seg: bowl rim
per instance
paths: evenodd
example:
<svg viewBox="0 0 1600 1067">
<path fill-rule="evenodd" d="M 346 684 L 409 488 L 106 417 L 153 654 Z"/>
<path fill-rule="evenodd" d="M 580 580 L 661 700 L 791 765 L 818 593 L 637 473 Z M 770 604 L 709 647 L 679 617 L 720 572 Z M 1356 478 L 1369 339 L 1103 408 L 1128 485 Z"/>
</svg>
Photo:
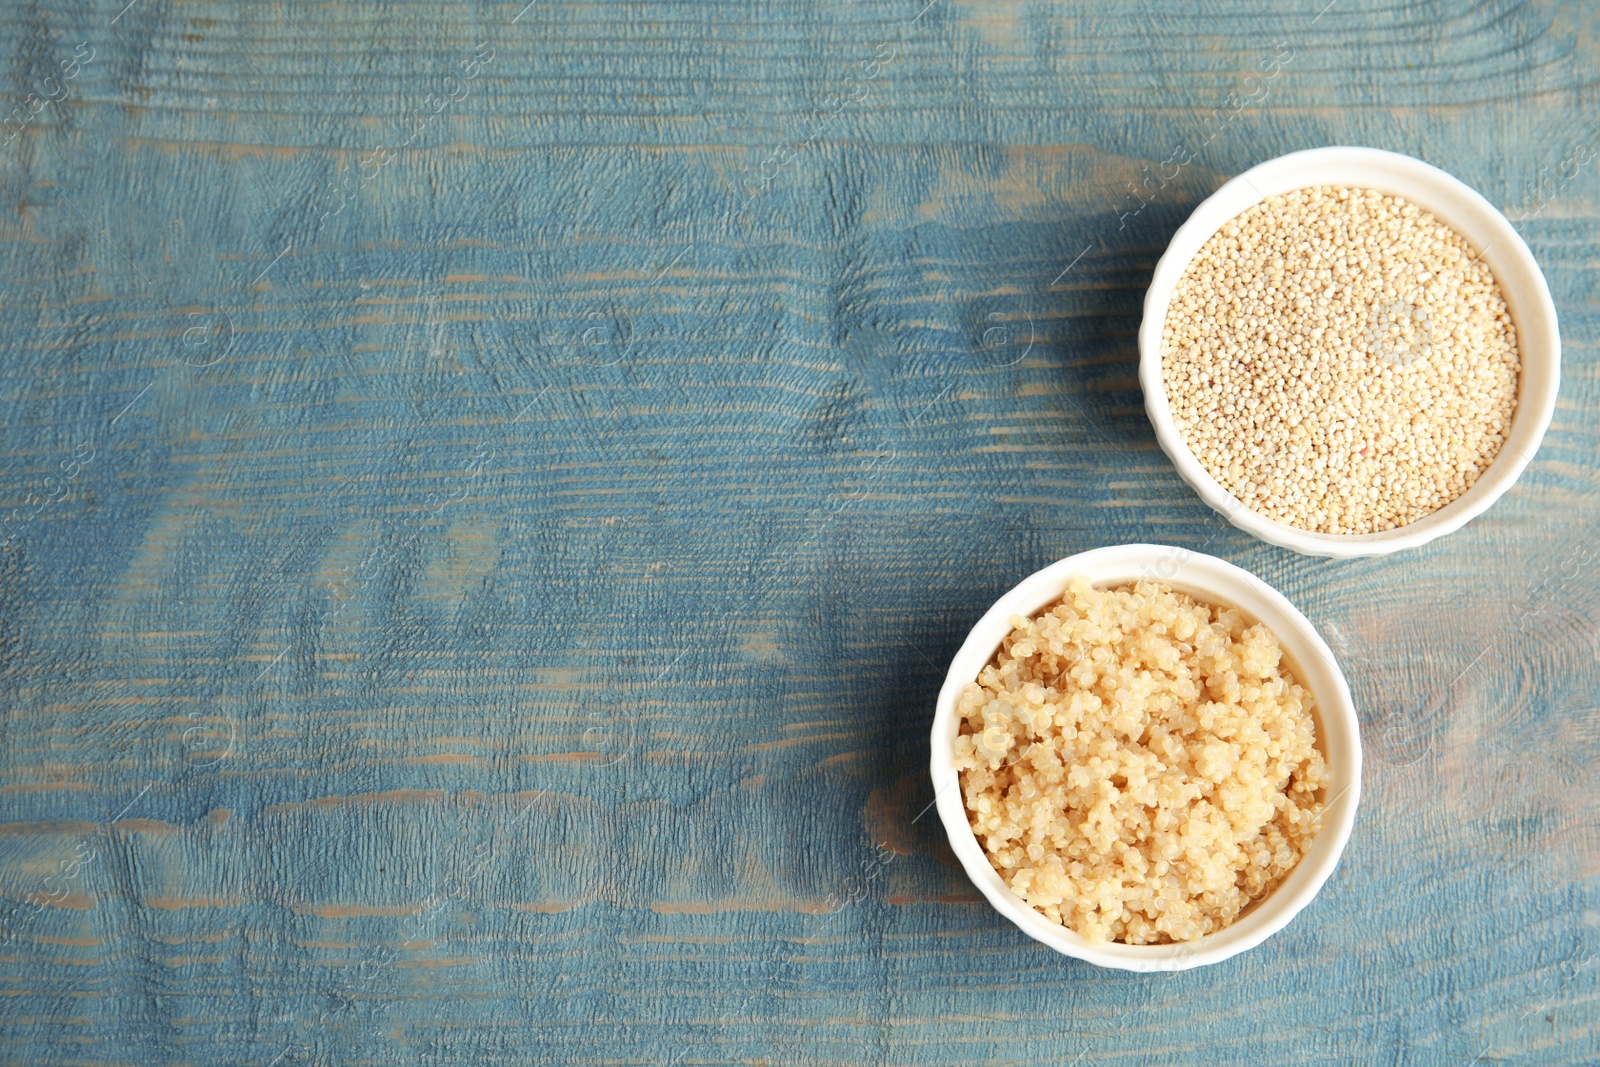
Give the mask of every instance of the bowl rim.
<svg viewBox="0 0 1600 1067">
<path fill-rule="evenodd" d="M 1359 723 L 1345 679 L 1331 650 L 1309 621 L 1283 595 L 1251 573 L 1214 556 L 1174 546 L 1137 543 L 1103 547 L 1069 556 L 1030 574 L 1000 597 L 974 625 L 954 657 L 938 695 L 931 733 L 930 768 L 935 801 L 950 844 L 967 875 L 995 909 L 1032 938 L 1065 955 L 1105 967 L 1142 972 L 1173 971 L 1217 963 L 1258 945 L 1286 925 L 1315 897 L 1338 864 L 1352 830 L 1360 795 L 1362 758 Z M 954 763 L 953 740 L 960 727 L 955 710 L 960 691 L 977 676 L 1009 629 L 1012 614 L 1031 616 L 1061 596 L 1069 578 L 1086 573 L 1098 586 L 1149 577 L 1213 602 L 1235 606 L 1269 626 L 1294 659 L 1316 699 L 1320 736 L 1330 771 L 1329 790 L 1339 790 L 1328 802 L 1323 827 L 1302 859 L 1283 881 L 1229 927 L 1188 943 L 1145 946 L 1090 942 L 1075 932 L 1050 922 L 1013 892 L 994 870 L 970 826 Z"/>
<path fill-rule="evenodd" d="M 1147 412 L 1160 445 L 1182 477 L 1206 503 L 1234 525 L 1271 544 L 1309 555 L 1342 558 L 1380 555 L 1418 546 L 1460 528 L 1492 506 L 1517 480 L 1533 458 L 1553 417 L 1560 379 L 1560 325 L 1546 279 L 1530 249 L 1506 217 L 1483 196 L 1447 172 L 1408 155 L 1370 147 L 1330 146 L 1289 153 L 1263 162 L 1232 178 L 1199 204 L 1173 236 L 1154 271 L 1145 297 L 1138 339 L 1141 383 Z M 1460 231 L 1464 212 L 1470 215 L 1472 228 L 1494 235 L 1480 254 L 1505 293 L 1517 330 L 1522 369 L 1511 430 L 1499 454 L 1468 490 L 1448 505 L 1395 530 L 1361 534 L 1327 534 L 1296 528 L 1251 510 L 1213 478 L 1194 455 L 1171 416 L 1161 369 L 1161 334 L 1173 291 L 1192 257 L 1215 232 L 1245 209 L 1278 192 L 1320 184 L 1357 184 L 1386 191 L 1383 177 L 1352 182 L 1309 174 L 1287 185 L 1283 179 L 1308 169 L 1365 168 L 1386 172 L 1392 181 L 1412 183 L 1400 194 Z M 1529 364 L 1537 359 L 1546 371 L 1536 388 L 1529 388 Z"/>
</svg>

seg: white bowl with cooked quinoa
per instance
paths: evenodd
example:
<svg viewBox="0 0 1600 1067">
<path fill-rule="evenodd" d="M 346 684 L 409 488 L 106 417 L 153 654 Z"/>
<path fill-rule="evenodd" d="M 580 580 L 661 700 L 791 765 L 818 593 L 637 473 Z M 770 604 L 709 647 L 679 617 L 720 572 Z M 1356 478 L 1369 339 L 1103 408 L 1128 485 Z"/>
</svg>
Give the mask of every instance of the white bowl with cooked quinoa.
<svg viewBox="0 0 1600 1067">
<path fill-rule="evenodd" d="M 1359 797 L 1361 754 L 1358 723 L 1345 680 L 1329 648 L 1299 610 L 1260 579 L 1220 559 L 1176 547 L 1134 544 L 1082 552 L 1035 573 L 1004 595 L 976 624 L 957 653 L 938 697 L 931 739 L 934 798 L 955 854 L 990 903 L 1025 933 L 1059 952 L 1103 966 L 1138 971 L 1170 971 L 1215 963 L 1260 944 L 1305 908 L 1331 874 L 1349 837 Z"/>
<path fill-rule="evenodd" d="M 1560 343 L 1556 314 L 1544 275 L 1511 223 L 1482 196 L 1445 172 L 1408 156 L 1369 148 L 1333 147 L 1292 153 L 1254 167 L 1218 188 L 1175 234 L 1152 276 L 1139 335 L 1141 386 L 1158 441 L 1186 482 L 1230 522 L 1264 540 L 1302 553 L 1334 557 L 1372 556 L 1419 545 L 1461 527 L 1491 506 L 1529 464 L 1551 420 L 1559 383 Z"/>
</svg>

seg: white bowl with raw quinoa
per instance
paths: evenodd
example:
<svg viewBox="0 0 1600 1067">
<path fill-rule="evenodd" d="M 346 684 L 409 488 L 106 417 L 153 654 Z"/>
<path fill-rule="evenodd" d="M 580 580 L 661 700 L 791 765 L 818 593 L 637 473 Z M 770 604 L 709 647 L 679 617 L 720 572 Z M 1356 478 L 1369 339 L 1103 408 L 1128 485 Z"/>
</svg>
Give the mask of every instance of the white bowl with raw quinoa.
<svg viewBox="0 0 1600 1067">
<path fill-rule="evenodd" d="M 955 854 L 990 904 L 1025 933 L 1061 953 L 1103 966 L 1136 971 L 1171 971 L 1215 963 L 1255 946 L 1282 928 L 1310 902 L 1333 872 L 1351 831 L 1360 791 L 1361 755 L 1358 723 L 1346 682 L 1329 648 L 1302 614 L 1260 579 L 1220 559 L 1180 548 L 1135 544 L 1082 552 L 1035 573 L 1003 596 L 976 624 L 957 653 L 938 697 L 931 739 L 934 798 Z"/>
<path fill-rule="evenodd" d="M 1139 335 L 1141 385 L 1158 441 L 1186 482 L 1230 522 L 1267 542 L 1308 554 L 1335 557 L 1371 556 L 1413 547 L 1455 530 L 1490 507 L 1531 461 L 1552 418 L 1559 381 L 1560 346 L 1556 314 L 1543 273 L 1510 222 L 1484 198 L 1452 176 L 1415 158 L 1370 148 L 1332 147 L 1292 153 L 1256 166 L 1223 185 L 1179 228 L 1153 273 Z"/>
</svg>

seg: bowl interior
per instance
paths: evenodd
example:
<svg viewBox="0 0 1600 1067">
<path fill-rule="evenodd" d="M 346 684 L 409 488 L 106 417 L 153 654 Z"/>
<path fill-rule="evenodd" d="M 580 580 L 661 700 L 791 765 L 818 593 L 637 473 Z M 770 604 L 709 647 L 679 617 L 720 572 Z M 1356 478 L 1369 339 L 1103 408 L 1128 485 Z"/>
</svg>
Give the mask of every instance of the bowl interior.
<svg viewBox="0 0 1600 1067">
<path fill-rule="evenodd" d="M 1231 180 L 1201 205 L 1175 235 L 1153 276 L 1140 331 L 1141 378 L 1151 416 L 1164 446 L 1190 485 L 1235 524 L 1282 547 L 1335 555 L 1363 555 L 1419 544 L 1459 527 L 1487 508 L 1519 476 L 1538 447 L 1553 412 L 1559 377 L 1559 332 L 1546 281 L 1530 251 L 1506 218 L 1478 193 L 1445 172 L 1411 157 L 1373 149 L 1335 147 L 1299 152 L 1268 161 Z M 1289 526 L 1247 509 L 1199 464 L 1171 418 L 1160 370 L 1161 333 L 1174 287 L 1197 252 L 1221 226 L 1262 199 L 1312 185 L 1338 185 L 1368 188 L 1403 197 L 1432 213 L 1467 239 L 1497 279 L 1515 324 L 1522 367 L 1517 406 L 1507 444 L 1470 489 L 1446 506 L 1396 530 L 1364 534 L 1324 534 Z"/>
<path fill-rule="evenodd" d="M 979 621 L 955 657 L 939 697 L 934 727 L 932 769 L 938 807 L 955 851 L 971 879 L 998 910 L 1034 938 L 1066 954 L 1108 966 L 1147 971 L 1180 969 L 1219 961 L 1255 945 L 1286 924 L 1312 898 L 1334 868 L 1348 838 L 1359 793 L 1361 755 L 1357 722 L 1346 683 L 1329 649 L 1305 618 L 1281 596 L 1251 575 L 1216 558 L 1176 548 L 1148 545 L 1128 545 L 1092 551 L 1065 559 L 1029 577 L 999 600 Z M 1081 574 L 1102 587 L 1150 578 L 1206 601 L 1233 606 L 1275 632 L 1291 660 L 1297 679 L 1315 695 L 1318 740 L 1329 769 L 1328 802 L 1323 827 L 1301 861 L 1278 886 L 1225 929 L 1190 943 L 1138 946 L 1115 943 L 1093 944 L 1077 933 L 1050 922 L 1015 894 L 994 870 L 969 824 L 952 750 L 960 725 L 954 709 L 961 690 L 987 665 L 1009 629 L 1011 615 L 1031 616 L 1062 596 L 1069 578 Z"/>
</svg>

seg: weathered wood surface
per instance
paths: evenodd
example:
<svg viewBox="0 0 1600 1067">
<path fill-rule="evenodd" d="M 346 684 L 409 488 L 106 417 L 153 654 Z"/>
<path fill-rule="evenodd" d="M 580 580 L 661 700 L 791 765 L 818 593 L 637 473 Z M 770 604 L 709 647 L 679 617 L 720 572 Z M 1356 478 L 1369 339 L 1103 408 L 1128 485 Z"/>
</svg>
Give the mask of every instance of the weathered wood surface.
<svg viewBox="0 0 1600 1067">
<path fill-rule="evenodd" d="M 1579 4 L 1042 2 L 341 4 L 43 0 L 0 10 L 8 123 L 0 165 L 0 501 L 14 517 L 0 536 L 0 1064 L 1532 1064 L 1600 1061 L 1598 345 L 1600 10 Z M 1315 905 L 1263 948 L 1199 973 L 1142 978 L 1088 968 L 1030 943 L 979 900 L 926 816 L 926 727 L 943 666 L 980 611 L 1021 575 L 1073 551 L 1144 538 L 1207 548 L 1278 584 L 1329 636 L 1348 668 L 1368 738 L 1366 794 L 1346 860 Z M 1415 153 L 1464 177 L 1514 217 L 1550 276 L 1567 344 L 1561 404 L 1541 454 L 1512 494 L 1463 532 L 1395 559 L 1333 564 L 1259 545 L 1207 512 L 1154 446 L 1134 376 L 1138 306 L 1155 257 L 1194 203 L 1232 174 L 1285 150 L 1365 143 Z"/>
</svg>

